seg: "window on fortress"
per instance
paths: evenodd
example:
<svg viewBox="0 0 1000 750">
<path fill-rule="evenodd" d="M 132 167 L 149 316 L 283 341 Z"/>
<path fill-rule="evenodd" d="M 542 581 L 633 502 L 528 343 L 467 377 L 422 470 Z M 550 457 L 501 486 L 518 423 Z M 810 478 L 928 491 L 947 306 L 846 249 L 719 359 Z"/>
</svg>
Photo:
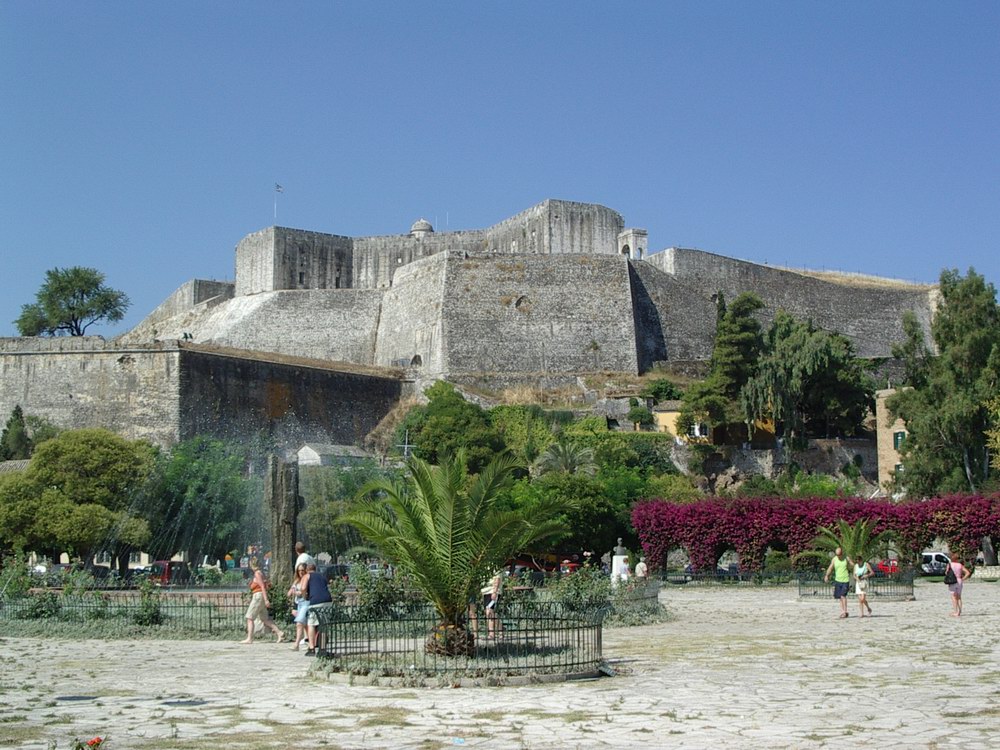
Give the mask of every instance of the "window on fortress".
<svg viewBox="0 0 1000 750">
<path fill-rule="evenodd" d="M 300 286 L 304 285 L 305 281 L 305 273 L 300 271 L 298 274 L 298 282 L 299 286 Z"/>
<path fill-rule="evenodd" d="M 622 255 L 629 256 L 630 254 L 630 249 L 629 245 L 625 244 L 622 248 L 621 253 Z"/>
<path fill-rule="evenodd" d="M 893 433 L 893 445 L 895 450 L 899 450 L 905 439 L 906 435 L 906 431 L 898 431 Z"/>
</svg>

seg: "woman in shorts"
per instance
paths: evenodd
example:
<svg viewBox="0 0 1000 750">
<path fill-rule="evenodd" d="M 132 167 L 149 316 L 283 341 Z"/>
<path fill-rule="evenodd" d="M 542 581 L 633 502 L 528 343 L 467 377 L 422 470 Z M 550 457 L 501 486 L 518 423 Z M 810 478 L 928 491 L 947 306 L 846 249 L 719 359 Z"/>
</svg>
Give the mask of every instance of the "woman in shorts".
<svg viewBox="0 0 1000 750">
<path fill-rule="evenodd" d="M 854 565 L 855 588 L 860 610 L 860 617 L 865 617 L 866 609 L 868 616 L 871 616 L 872 610 L 867 600 L 870 579 L 873 575 L 873 571 L 871 565 L 866 561 Z"/>
</svg>

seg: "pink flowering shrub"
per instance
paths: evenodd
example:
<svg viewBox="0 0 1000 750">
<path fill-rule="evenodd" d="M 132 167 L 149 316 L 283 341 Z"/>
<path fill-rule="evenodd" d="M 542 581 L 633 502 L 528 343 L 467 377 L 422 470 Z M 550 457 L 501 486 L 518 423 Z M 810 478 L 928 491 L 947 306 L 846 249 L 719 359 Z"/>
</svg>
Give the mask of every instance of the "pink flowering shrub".
<svg viewBox="0 0 1000 750">
<path fill-rule="evenodd" d="M 761 570 L 767 548 L 783 549 L 793 556 L 808 549 L 820 526 L 834 526 L 839 519 L 852 523 L 862 519 L 875 519 L 874 533 L 890 530 L 904 559 L 914 560 L 937 537 L 944 539 L 956 558 L 972 562 L 983 536 L 1000 535 L 1000 494 L 988 497 L 957 495 L 926 500 L 895 503 L 886 499 L 840 498 L 793 499 L 789 498 L 708 498 L 693 503 L 676 504 L 660 499 L 641 500 L 632 509 L 632 522 L 651 566 L 662 567 L 671 549 L 680 548 L 687 551 L 693 570 L 712 571 L 723 553 L 730 548 L 739 554 L 742 570 L 753 572 Z"/>
</svg>

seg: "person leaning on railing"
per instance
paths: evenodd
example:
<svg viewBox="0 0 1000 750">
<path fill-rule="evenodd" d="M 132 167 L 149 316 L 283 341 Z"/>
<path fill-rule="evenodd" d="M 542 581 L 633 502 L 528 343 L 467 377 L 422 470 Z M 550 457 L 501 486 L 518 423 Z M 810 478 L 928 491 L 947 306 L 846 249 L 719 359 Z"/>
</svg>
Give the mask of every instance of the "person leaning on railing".
<svg viewBox="0 0 1000 750">
<path fill-rule="evenodd" d="M 307 565 L 307 576 L 299 583 L 308 601 L 307 622 L 307 635 L 310 647 L 305 651 L 306 656 L 315 656 L 319 637 L 318 629 L 325 617 L 332 604 L 332 597 L 325 577 L 319 574 L 316 569 L 316 563 Z"/>
</svg>

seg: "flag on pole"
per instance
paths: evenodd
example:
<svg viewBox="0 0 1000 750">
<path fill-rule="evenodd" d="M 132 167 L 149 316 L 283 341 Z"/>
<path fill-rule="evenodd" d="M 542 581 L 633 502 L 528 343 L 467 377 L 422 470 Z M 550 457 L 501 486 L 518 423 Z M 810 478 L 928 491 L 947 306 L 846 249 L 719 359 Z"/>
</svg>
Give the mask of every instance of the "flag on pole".
<svg viewBox="0 0 1000 750">
<path fill-rule="evenodd" d="M 274 186 L 275 192 L 282 193 L 283 193 L 283 188 L 280 184 L 276 183 L 275 184 Z"/>
</svg>

